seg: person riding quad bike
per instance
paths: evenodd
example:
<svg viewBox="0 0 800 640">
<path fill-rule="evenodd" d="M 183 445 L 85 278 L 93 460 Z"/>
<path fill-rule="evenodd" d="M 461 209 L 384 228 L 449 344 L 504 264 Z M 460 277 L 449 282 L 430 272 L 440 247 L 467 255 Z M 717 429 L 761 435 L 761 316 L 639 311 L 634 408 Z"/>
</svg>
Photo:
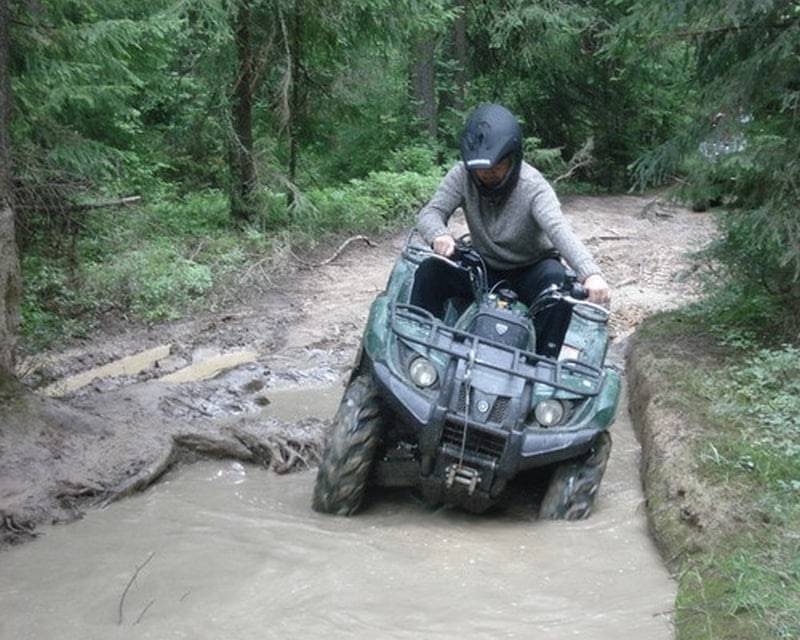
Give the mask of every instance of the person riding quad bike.
<svg viewBox="0 0 800 640">
<path fill-rule="evenodd" d="M 547 471 L 548 482 L 539 516 L 550 518 L 580 518 L 589 515 L 612 447 L 608 429 L 614 421 L 620 389 L 619 373 L 605 365 L 609 288 L 588 252 L 567 225 L 554 192 L 538 171 L 522 160 L 522 131 L 513 116 L 501 105 L 485 105 L 468 119 L 461 142 L 462 162 L 451 169 L 430 202 L 420 212 L 416 231 L 410 233 L 385 289 L 373 302 L 356 362 L 325 445 L 314 488 L 313 508 L 321 512 L 348 515 L 358 511 L 369 486 L 413 487 L 431 504 L 449 504 L 479 512 L 503 501 L 511 481 L 524 473 Z M 457 208 L 462 208 L 470 231 L 469 242 L 455 240 L 446 225 Z"/>
</svg>

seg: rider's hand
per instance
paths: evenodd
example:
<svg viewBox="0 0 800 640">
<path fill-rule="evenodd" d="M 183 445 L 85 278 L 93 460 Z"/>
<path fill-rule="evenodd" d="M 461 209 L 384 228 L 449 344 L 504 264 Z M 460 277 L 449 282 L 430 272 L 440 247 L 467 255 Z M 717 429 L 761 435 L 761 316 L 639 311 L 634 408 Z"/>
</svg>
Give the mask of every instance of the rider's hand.
<svg viewBox="0 0 800 640">
<path fill-rule="evenodd" d="M 610 287 L 603 277 L 599 274 L 592 274 L 582 284 L 589 294 L 588 301 L 596 304 L 604 305 L 609 303 L 611 299 L 611 291 Z"/>
<path fill-rule="evenodd" d="M 455 250 L 456 244 L 455 240 L 452 235 L 444 234 L 435 238 L 432 244 L 432 247 L 435 253 L 447 257 L 452 256 Z"/>
</svg>

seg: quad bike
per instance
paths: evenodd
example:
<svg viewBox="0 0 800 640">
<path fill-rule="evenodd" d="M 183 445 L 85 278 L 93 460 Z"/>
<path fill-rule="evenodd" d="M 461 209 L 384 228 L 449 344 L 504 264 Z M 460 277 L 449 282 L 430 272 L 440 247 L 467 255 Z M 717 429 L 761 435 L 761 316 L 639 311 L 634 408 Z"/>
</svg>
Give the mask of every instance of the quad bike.
<svg viewBox="0 0 800 640">
<path fill-rule="evenodd" d="M 412 230 L 384 290 L 373 302 L 356 361 L 329 433 L 316 478 L 312 508 L 323 513 L 351 515 L 361 507 L 366 491 L 373 486 L 414 488 L 427 503 L 457 506 L 478 513 L 502 502 L 512 480 L 528 471 L 545 478 L 546 489 L 538 511 L 541 519 L 579 519 L 589 516 L 612 448 L 608 430 L 614 420 L 620 392 L 619 372 L 606 364 L 608 310 L 585 300 L 586 294 L 572 273 L 563 287 L 551 286 L 527 308 L 510 289 L 488 286 L 484 262 L 462 237 L 450 263 L 469 272 L 475 299 L 448 299 L 443 320 L 409 303 L 414 274 L 421 261 L 432 256 L 441 259 Z M 537 355 L 534 319 L 544 309 L 556 304 L 571 304 L 570 322 L 558 358 Z"/>
</svg>

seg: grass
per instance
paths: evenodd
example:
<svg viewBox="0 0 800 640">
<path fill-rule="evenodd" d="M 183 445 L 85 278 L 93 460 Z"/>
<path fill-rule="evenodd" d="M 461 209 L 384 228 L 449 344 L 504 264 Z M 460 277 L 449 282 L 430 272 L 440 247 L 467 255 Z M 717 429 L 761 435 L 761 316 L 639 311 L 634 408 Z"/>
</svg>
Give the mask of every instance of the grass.
<svg viewBox="0 0 800 640">
<path fill-rule="evenodd" d="M 686 503 L 659 490 L 676 470 L 662 467 L 645 478 L 651 520 L 664 554 L 678 578 L 675 620 L 678 640 L 767 640 L 800 638 L 800 392 L 800 350 L 788 344 L 766 348 L 752 344 L 729 346 L 715 337 L 719 332 L 709 331 L 708 318 L 680 312 L 650 319 L 636 337 L 635 352 L 654 354 L 659 380 L 658 404 L 682 416 L 682 422 L 698 425 L 689 435 L 689 463 L 677 472 L 688 474 L 713 498 L 714 519 L 699 517 L 706 530 L 691 531 L 684 512 L 665 517 L 666 511 L 686 510 Z"/>
</svg>

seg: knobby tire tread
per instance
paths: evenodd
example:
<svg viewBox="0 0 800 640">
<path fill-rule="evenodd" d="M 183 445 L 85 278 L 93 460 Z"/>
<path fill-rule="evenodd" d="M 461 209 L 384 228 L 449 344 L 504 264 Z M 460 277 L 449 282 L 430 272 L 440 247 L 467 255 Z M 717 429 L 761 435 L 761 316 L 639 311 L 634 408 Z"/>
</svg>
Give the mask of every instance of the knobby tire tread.
<svg viewBox="0 0 800 640">
<path fill-rule="evenodd" d="M 380 399 L 368 374 L 361 374 L 349 384 L 333 422 L 318 471 L 314 489 L 312 507 L 319 512 L 345 516 L 353 514 L 361 507 L 373 461 L 381 435 L 382 407 Z"/>
<path fill-rule="evenodd" d="M 540 506 L 539 517 L 543 519 L 552 519 L 575 520 L 588 518 L 594 505 L 595 498 L 600 486 L 611 450 L 611 435 L 607 432 L 602 432 L 598 436 L 591 452 L 583 461 L 560 464 L 556 469 Z"/>
</svg>

